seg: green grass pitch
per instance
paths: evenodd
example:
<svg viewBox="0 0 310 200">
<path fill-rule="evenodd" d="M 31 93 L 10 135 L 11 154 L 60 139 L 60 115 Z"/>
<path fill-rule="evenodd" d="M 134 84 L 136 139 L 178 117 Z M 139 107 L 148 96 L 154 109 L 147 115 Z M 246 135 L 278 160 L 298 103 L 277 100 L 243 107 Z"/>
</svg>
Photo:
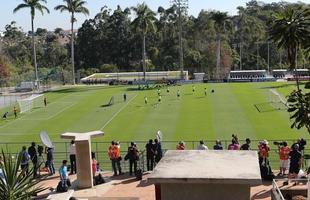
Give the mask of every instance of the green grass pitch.
<svg viewBox="0 0 310 200">
<path fill-rule="evenodd" d="M 237 134 L 241 140 L 247 137 L 254 139 L 295 139 L 299 137 L 309 138 L 305 130 L 290 129 L 290 122 L 288 113 L 284 110 L 275 110 L 268 102 L 269 89 L 274 88 L 284 96 L 294 89 L 294 84 L 280 83 L 228 83 L 211 84 L 197 84 L 195 93 L 192 92 L 192 85 L 170 86 L 170 93 L 167 93 L 166 88 L 161 88 L 162 102 L 158 104 L 157 90 L 137 91 L 130 87 L 85 86 L 59 89 L 45 94 L 48 100 L 48 106 L 37 108 L 28 113 L 19 115 L 18 119 L 13 119 L 12 108 L 2 109 L 2 113 L 6 110 L 10 110 L 10 116 L 8 120 L 0 120 L 0 130 L 1 142 L 22 142 L 39 141 L 39 132 L 43 130 L 47 131 L 53 141 L 61 141 L 59 134 L 68 131 L 82 132 L 102 129 L 106 135 L 96 141 L 103 141 L 117 140 L 124 141 L 145 141 L 154 137 L 158 130 L 163 131 L 163 139 L 168 141 L 189 140 L 198 140 L 231 139 L 231 134 Z M 113 95 L 115 99 L 115 104 L 109 107 L 103 107 Z M 124 92 L 128 95 L 127 102 L 122 102 Z M 144 104 L 144 96 L 148 96 L 148 105 Z M 177 98 L 177 90 L 181 90 L 181 98 Z M 205 86 L 208 91 L 207 97 L 203 94 Z M 258 112 L 257 106 L 264 111 Z M 210 93 L 213 88 L 216 93 Z"/>
</svg>

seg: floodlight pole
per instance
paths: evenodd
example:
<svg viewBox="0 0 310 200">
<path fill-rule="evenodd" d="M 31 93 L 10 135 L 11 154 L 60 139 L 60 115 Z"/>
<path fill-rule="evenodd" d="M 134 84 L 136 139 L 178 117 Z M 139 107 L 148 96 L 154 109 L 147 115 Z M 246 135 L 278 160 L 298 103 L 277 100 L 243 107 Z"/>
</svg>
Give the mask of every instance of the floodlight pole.
<svg viewBox="0 0 310 200">
<path fill-rule="evenodd" d="M 182 18 L 182 13 L 187 14 L 188 4 L 188 0 L 172 0 L 170 1 L 172 5 L 177 7 L 178 21 L 179 40 L 179 66 L 181 73 L 181 77 L 180 75 L 181 80 L 184 80 L 184 63 L 183 46 L 183 40 L 182 33 L 183 35 Z"/>
</svg>

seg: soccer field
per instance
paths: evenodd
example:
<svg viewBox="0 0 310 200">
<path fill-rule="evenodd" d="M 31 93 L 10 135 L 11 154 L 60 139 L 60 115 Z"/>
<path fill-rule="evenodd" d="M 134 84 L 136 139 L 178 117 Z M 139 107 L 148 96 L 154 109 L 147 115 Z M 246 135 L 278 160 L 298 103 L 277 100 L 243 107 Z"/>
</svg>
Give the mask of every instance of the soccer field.
<svg viewBox="0 0 310 200">
<path fill-rule="evenodd" d="M 160 129 L 163 134 L 163 139 L 167 141 L 190 140 L 212 140 L 217 139 L 230 140 L 232 134 L 236 134 L 242 140 L 249 136 L 252 140 L 269 139 L 295 139 L 301 137 L 309 138 L 306 130 L 300 130 L 290 129 L 289 114 L 284 110 L 277 110 L 268 103 L 271 87 L 284 96 L 294 89 L 294 84 L 280 83 L 210 83 L 208 84 L 195 84 L 196 92 L 192 92 L 192 84 L 187 85 L 170 87 L 170 93 L 166 93 L 166 88 L 161 88 L 162 102 L 158 104 L 157 89 L 152 90 L 138 91 L 131 87 L 83 86 L 59 89 L 45 94 L 48 100 L 48 106 L 34 109 L 30 113 L 21 114 L 16 120 L 12 115 L 11 107 L 9 120 L 2 120 L 0 124 L 0 132 L 1 142 L 24 142 L 39 141 L 39 131 L 46 130 L 53 141 L 61 141 L 60 134 L 67 131 L 74 132 L 82 132 L 96 130 L 101 130 L 105 131 L 105 136 L 95 141 L 109 141 L 113 140 L 128 141 L 144 141 L 155 137 L 155 133 Z M 115 100 L 114 105 L 107 107 L 102 105 L 107 104 L 113 95 Z M 122 99 L 125 92 L 128 96 L 126 103 Z M 148 105 L 144 104 L 144 96 L 148 96 Z M 181 91 L 181 98 L 177 98 L 177 90 Z M 203 93 L 206 86 L 208 92 L 207 96 Z M 213 88 L 216 93 L 210 93 Z M 2 112 L 9 109 L 1 109 Z"/>
</svg>

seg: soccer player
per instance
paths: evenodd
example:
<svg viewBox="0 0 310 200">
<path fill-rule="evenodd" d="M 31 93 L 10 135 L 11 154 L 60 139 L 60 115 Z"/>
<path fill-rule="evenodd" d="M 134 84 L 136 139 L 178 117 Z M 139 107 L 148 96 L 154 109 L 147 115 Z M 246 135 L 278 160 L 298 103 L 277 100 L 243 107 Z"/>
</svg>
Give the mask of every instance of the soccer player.
<svg viewBox="0 0 310 200">
<path fill-rule="evenodd" d="M 47 105 L 47 99 L 48 98 L 44 97 L 44 102 L 45 108 Z"/>
<path fill-rule="evenodd" d="M 162 97 L 160 95 L 158 98 L 158 103 L 162 103 L 161 102 Z"/>
<path fill-rule="evenodd" d="M 145 104 L 148 104 L 148 98 L 145 96 L 144 98 Z"/>
<path fill-rule="evenodd" d="M 124 102 L 128 101 L 127 100 L 127 94 L 125 92 L 123 96 Z"/>
<path fill-rule="evenodd" d="M 206 97 L 207 95 L 207 88 L 204 88 L 204 91 Z"/>
<path fill-rule="evenodd" d="M 17 109 L 14 105 L 13 112 L 16 120 L 17 116 Z"/>
<path fill-rule="evenodd" d="M 161 90 L 159 89 L 157 90 L 158 96 L 161 96 Z"/>
<path fill-rule="evenodd" d="M 177 97 L 180 98 L 180 90 L 178 90 L 177 93 Z"/>
<path fill-rule="evenodd" d="M 195 92 L 195 86 L 192 86 L 192 90 L 194 94 Z"/>
<path fill-rule="evenodd" d="M 167 87 L 167 93 L 171 92 L 170 91 L 169 87 L 168 89 Z"/>
<path fill-rule="evenodd" d="M 8 118 L 8 112 L 7 111 L 4 113 L 2 118 L 5 120 Z"/>
</svg>

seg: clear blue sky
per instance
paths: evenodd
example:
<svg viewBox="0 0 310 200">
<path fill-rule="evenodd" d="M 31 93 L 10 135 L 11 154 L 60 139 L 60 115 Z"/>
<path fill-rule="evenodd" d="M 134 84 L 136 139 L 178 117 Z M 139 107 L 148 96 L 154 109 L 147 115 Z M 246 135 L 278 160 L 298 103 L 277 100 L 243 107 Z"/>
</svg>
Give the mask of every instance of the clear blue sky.
<svg viewBox="0 0 310 200">
<path fill-rule="evenodd" d="M 23 0 L 0 0 L 1 4 L 0 9 L 0 31 L 3 31 L 6 24 L 8 24 L 12 21 L 16 21 L 18 25 L 22 27 L 24 31 L 30 30 L 30 11 L 27 9 L 21 11 L 13 15 L 13 9 Z M 47 0 L 48 2 L 47 7 L 50 9 L 51 13 L 43 16 L 39 13 L 36 14 L 35 27 L 45 28 L 49 30 L 53 30 L 58 27 L 69 30 L 70 26 L 69 13 L 60 13 L 54 10 L 54 7 L 62 2 L 62 0 Z M 170 0 L 102 0 L 87 0 L 88 4 L 87 5 L 90 11 L 90 15 L 88 17 L 92 17 L 99 12 L 100 8 L 106 5 L 111 9 L 115 9 L 119 5 L 123 8 L 137 5 L 139 3 L 146 2 L 155 12 L 160 5 L 166 8 L 170 6 Z M 245 3 L 249 0 L 189 0 L 189 14 L 192 15 L 197 16 L 202 9 L 207 10 L 213 9 L 216 10 L 225 11 L 231 14 L 236 14 L 236 7 L 241 6 L 245 6 Z M 77 18 L 78 22 L 76 23 L 75 28 L 79 27 L 87 17 L 80 14 Z M 264 2 L 278 2 L 280 1 L 274 0 L 264 0 Z M 310 3 L 310 0 L 304 0 L 301 2 Z M 295 0 L 286 0 L 289 2 L 298 2 Z"/>
</svg>

